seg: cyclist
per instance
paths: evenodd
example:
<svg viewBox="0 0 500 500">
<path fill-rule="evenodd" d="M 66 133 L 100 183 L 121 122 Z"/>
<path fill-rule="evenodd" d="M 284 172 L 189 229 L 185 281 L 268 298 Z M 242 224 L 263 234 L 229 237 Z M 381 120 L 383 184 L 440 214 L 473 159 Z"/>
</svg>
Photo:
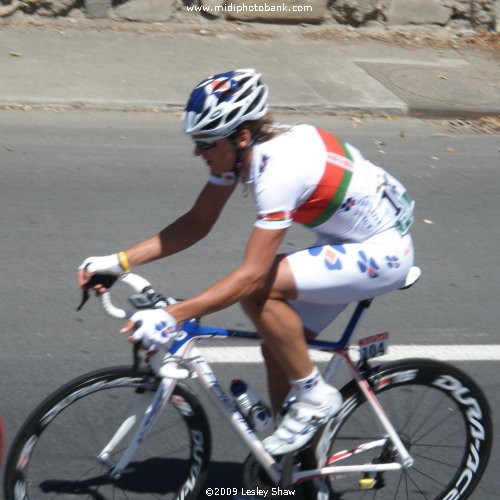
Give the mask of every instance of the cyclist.
<svg viewBox="0 0 500 500">
<path fill-rule="evenodd" d="M 338 391 L 326 383 L 309 357 L 305 337 L 315 338 L 350 303 L 382 294 L 401 286 L 413 262 L 412 240 L 407 231 L 412 219 L 412 204 L 400 182 L 379 167 L 367 161 L 355 147 L 312 125 L 287 126 L 274 123 L 267 111 L 268 88 L 253 69 L 242 69 L 214 75 L 202 81 L 192 92 L 183 114 L 184 130 L 195 141 L 194 155 L 201 156 L 210 171 L 208 181 L 190 210 L 156 235 L 119 253 L 85 259 L 78 271 L 79 284 L 84 289 L 93 273 L 123 274 L 132 268 L 179 252 L 201 240 L 212 228 L 238 183 L 244 183 L 254 196 L 258 217 L 249 237 L 241 265 L 200 294 L 164 309 L 137 312 L 121 331 L 130 334 L 130 342 L 141 342 L 145 349 L 156 350 L 166 343 L 183 321 L 217 311 L 238 302 L 254 323 L 263 341 L 262 350 L 268 374 L 268 383 L 273 410 L 277 413 L 291 388 L 296 398 L 274 433 L 263 442 L 270 453 L 278 455 L 297 450 L 309 441 L 318 427 L 340 409 L 343 400 Z M 277 252 L 292 222 L 303 224 L 317 233 L 318 241 L 311 247 L 287 254 Z M 94 288 L 99 294 L 104 287 L 97 284 Z"/>
</svg>

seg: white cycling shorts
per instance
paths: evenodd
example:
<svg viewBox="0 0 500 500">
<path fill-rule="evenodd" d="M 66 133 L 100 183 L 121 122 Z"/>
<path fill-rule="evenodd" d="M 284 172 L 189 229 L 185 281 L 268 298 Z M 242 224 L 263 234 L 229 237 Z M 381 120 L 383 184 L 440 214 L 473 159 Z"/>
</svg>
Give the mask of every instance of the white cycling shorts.
<svg viewBox="0 0 500 500">
<path fill-rule="evenodd" d="M 298 312 L 305 327 L 316 333 L 320 333 L 351 303 L 381 295 L 403 286 L 406 277 L 414 262 L 414 254 L 412 240 L 409 234 L 402 236 L 394 229 L 376 235 L 361 243 L 329 244 L 319 243 L 307 249 L 287 254 L 287 259 L 293 274 L 298 292 L 298 299 L 288 303 Z"/>
</svg>

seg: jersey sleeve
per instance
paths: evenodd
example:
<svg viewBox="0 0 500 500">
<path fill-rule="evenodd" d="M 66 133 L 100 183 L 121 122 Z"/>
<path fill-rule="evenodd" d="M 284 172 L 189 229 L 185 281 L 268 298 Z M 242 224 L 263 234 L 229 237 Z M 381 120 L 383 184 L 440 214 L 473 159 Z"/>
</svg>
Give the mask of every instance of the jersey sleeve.
<svg viewBox="0 0 500 500">
<path fill-rule="evenodd" d="M 267 229 L 284 229 L 290 227 L 293 222 L 293 216 L 296 210 L 297 202 L 299 196 L 297 183 L 291 178 L 285 180 L 274 177 L 266 180 L 258 186 L 255 195 L 257 214 L 257 219 L 255 223 L 255 227 Z"/>
</svg>

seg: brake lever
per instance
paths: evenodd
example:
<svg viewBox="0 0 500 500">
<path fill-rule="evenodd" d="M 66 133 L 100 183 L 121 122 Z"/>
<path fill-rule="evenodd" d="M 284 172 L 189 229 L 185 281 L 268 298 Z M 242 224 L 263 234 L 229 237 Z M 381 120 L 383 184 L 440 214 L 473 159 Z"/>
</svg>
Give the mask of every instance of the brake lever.
<svg viewBox="0 0 500 500">
<path fill-rule="evenodd" d="M 107 274 L 94 274 L 87 283 L 85 288 L 82 293 L 82 298 L 81 302 L 77 308 L 77 311 L 80 311 L 89 299 L 90 295 L 89 289 L 97 285 L 101 285 L 108 289 L 112 287 L 118 279 L 120 277 L 118 276 Z"/>
</svg>

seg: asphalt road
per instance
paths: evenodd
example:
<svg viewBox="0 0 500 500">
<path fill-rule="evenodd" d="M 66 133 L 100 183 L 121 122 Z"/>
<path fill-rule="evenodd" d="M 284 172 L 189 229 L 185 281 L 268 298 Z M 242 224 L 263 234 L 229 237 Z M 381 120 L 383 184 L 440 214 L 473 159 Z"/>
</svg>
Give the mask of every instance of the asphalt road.
<svg viewBox="0 0 500 500">
<path fill-rule="evenodd" d="M 113 253 L 154 233 L 189 208 L 206 179 L 205 165 L 192 156 L 192 144 L 182 133 L 178 116 L 155 113 L 28 112 L 0 111 L 0 218 L 0 260 L 2 333 L 0 355 L 0 409 L 6 423 L 7 447 L 29 411 L 46 395 L 67 380 L 95 368 L 130 362 L 128 344 L 117 333 L 120 323 L 104 316 L 95 301 L 78 314 L 75 310 L 80 298 L 74 279 L 75 269 L 86 256 Z M 423 278 L 415 288 L 377 299 L 364 323 L 367 333 L 389 330 L 396 345 L 498 345 L 499 262 L 496 250 L 499 239 L 499 163 L 500 143 L 498 135 L 453 132 L 439 124 L 409 119 L 379 120 L 321 116 L 285 117 L 286 121 L 307 121 L 337 133 L 360 148 L 369 159 L 384 166 L 403 181 L 417 202 L 414 236 L 418 264 L 423 270 Z M 190 296 L 238 265 L 254 216 L 252 201 L 237 190 L 213 233 L 202 243 L 180 255 L 145 267 L 141 272 L 161 290 L 175 296 Z M 215 441 L 209 485 L 239 486 L 240 463 L 247 454 L 233 433 L 227 431 L 211 407 L 210 417 Z M 499 425 L 498 360 L 457 362 L 480 383 L 490 400 L 497 429 Z M 264 393 L 264 378 L 257 364 L 215 364 L 224 386 L 235 376 L 246 378 Z M 500 462 L 500 452 L 494 449 L 489 467 L 476 498 L 486 500 L 497 498 L 496 475 Z M 207 322 L 247 328 L 251 327 L 237 306 L 213 315 Z M 299 228 L 292 229 L 283 249 L 292 249 L 312 241 L 311 235 Z M 329 327 L 324 337 L 335 338 L 339 328 Z"/>
</svg>

